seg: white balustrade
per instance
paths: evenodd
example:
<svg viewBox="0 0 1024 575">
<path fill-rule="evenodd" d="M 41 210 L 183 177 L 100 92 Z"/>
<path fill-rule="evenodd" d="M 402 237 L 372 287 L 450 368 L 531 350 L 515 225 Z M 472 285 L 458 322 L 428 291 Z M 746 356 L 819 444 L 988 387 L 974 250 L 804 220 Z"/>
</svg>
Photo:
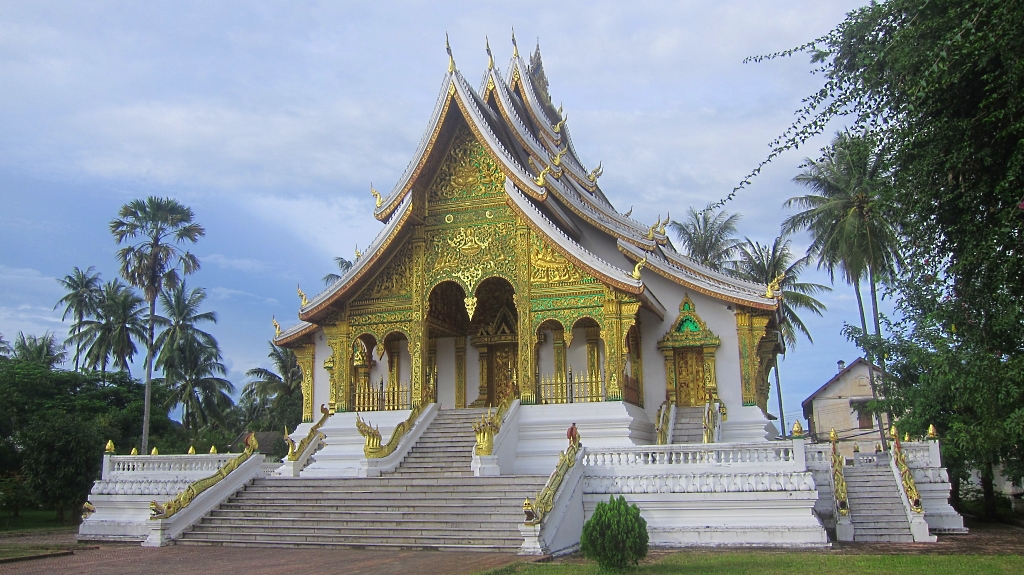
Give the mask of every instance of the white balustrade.
<svg viewBox="0 0 1024 575">
<path fill-rule="evenodd" d="M 239 454 L 226 453 L 226 454 L 131 456 L 110 456 L 108 466 L 103 471 L 103 479 L 109 479 L 113 473 L 119 476 L 123 474 L 155 476 L 178 473 L 208 472 L 212 474 Z"/>
<path fill-rule="evenodd" d="M 668 445 L 640 446 L 620 448 L 587 448 L 583 461 L 584 465 L 590 467 L 632 467 L 657 465 L 678 466 L 756 466 L 760 468 L 793 468 L 800 467 L 802 472 L 804 465 L 803 458 L 798 456 L 791 441 L 753 444 L 731 444 L 727 447 L 716 447 L 709 445 Z"/>
</svg>

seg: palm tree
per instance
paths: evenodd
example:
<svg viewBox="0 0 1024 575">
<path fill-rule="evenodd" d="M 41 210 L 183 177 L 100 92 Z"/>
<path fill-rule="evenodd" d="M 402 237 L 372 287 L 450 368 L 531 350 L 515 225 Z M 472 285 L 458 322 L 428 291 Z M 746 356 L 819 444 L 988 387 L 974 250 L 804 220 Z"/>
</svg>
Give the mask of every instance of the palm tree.
<svg viewBox="0 0 1024 575">
<path fill-rule="evenodd" d="M 868 333 L 860 282 L 866 275 L 870 287 L 875 338 L 881 338 L 877 296 L 877 283 L 892 277 L 900 263 L 897 232 L 878 208 L 881 202 L 880 193 L 888 183 L 882 157 L 876 151 L 875 142 L 865 137 L 840 131 L 827 148 L 821 160 L 805 160 L 806 170 L 794 178 L 796 182 L 809 188 L 812 193 L 787 200 L 783 207 L 798 207 L 804 210 L 787 218 L 783 223 L 783 233 L 806 229 L 810 233 L 812 241 L 807 254 L 818 259 L 819 268 L 825 267 L 833 278 L 837 267 L 855 290 L 863 335 Z M 879 417 L 879 431 L 883 446 L 886 442 L 883 423 Z M 877 398 L 873 369 L 871 375 L 872 394 Z M 883 371 L 885 362 L 877 358 Z M 868 360 L 875 361 L 869 351 Z"/>
<path fill-rule="evenodd" d="M 342 257 L 335 257 L 334 259 L 340 273 L 341 274 L 329 273 L 322 278 L 325 286 L 329 286 L 341 279 L 344 274 L 353 266 L 353 262 Z"/>
<path fill-rule="evenodd" d="M 52 332 L 47 332 L 42 336 L 26 335 L 20 331 L 18 336 L 13 345 L 13 358 L 24 361 L 30 361 L 38 363 L 49 369 L 64 362 L 67 355 L 63 345 L 57 342 Z"/>
<path fill-rule="evenodd" d="M 68 293 L 58 301 L 54 308 L 65 306 L 62 321 L 71 316 L 75 318 L 71 328 L 69 342 L 81 331 L 84 318 L 95 313 L 101 290 L 101 284 L 100 273 L 95 273 L 93 265 L 84 271 L 75 266 L 72 273 L 57 281 Z M 81 342 L 76 342 L 74 358 L 75 371 L 79 370 L 81 350 Z"/>
<path fill-rule="evenodd" d="M 159 299 L 166 317 L 158 317 L 157 322 L 166 327 L 155 340 L 155 347 L 160 350 L 155 367 L 165 369 L 176 361 L 180 351 L 186 343 L 194 343 L 214 348 L 218 347 L 216 339 L 210 334 L 198 328 L 197 324 L 204 322 L 217 323 L 216 312 L 199 312 L 200 308 L 207 295 L 202 287 L 189 291 L 184 281 L 178 285 L 161 293 Z"/>
<path fill-rule="evenodd" d="M 268 354 L 277 372 L 260 367 L 251 369 L 246 372 L 246 376 L 256 380 L 246 384 L 244 393 L 248 392 L 264 399 L 273 399 L 278 402 L 282 398 L 296 393 L 301 393 L 302 374 L 293 351 L 289 349 L 276 346 L 273 342 L 268 342 L 270 350 Z"/>
<path fill-rule="evenodd" d="M 723 266 L 732 256 L 741 242 L 735 237 L 737 224 L 742 215 L 738 214 L 728 214 L 723 211 L 715 211 L 709 203 L 703 210 L 699 211 L 691 207 L 683 221 L 672 221 L 669 226 L 676 234 L 688 256 L 697 262 L 714 270 L 721 270 Z"/>
<path fill-rule="evenodd" d="M 227 380 L 222 377 L 227 371 L 221 360 L 220 351 L 215 347 L 210 347 L 197 340 L 184 340 L 181 344 L 176 362 L 165 369 L 165 377 L 154 380 L 159 384 L 166 384 L 172 393 L 165 407 L 170 410 L 179 405 L 183 407 L 182 416 L 182 424 L 186 431 L 200 429 L 214 422 L 226 425 L 224 415 L 233 405 L 230 394 L 234 392 L 234 386 Z"/>
<path fill-rule="evenodd" d="M 798 281 L 799 275 L 810 261 L 810 256 L 805 256 L 794 261 L 790 246 L 790 240 L 783 235 L 775 239 L 770 247 L 748 239 L 738 247 L 738 258 L 729 270 L 731 274 L 748 281 L 766 285 L 782 275 L 780 286 L 782 294 L 782 320 L 780 329 L 788 347 L 794 347 L 797 340 L 797 332 L 801 333 L 813 344 L 813 339 L 806 326 L 796 313 L 796 308 L 804 309 L 821 316 L 826 307 L 812 295 L 832 290 L 828 286 Z"/>
<path fill-rule="evenodd" d="M 9 342 L 4 339 L 2 334 L 0 334 L 0 357 L 6 357 L 10 355 L 13 351 Z"/>
<path fill-rule="evenodd" d="M 887 183 L 881 158 L 875 151 L 874 143 L 867 138 L 841 131 L 833 140 L 820 161 L 805 159 L 806 169 L 793 180 L 811 189 L 812 194 L 790 198 L 783 207 L 800 207 L 802 211 L 787 218 L 783 223 L 783 234 L 806 229 L 810 233 L 812 241 L 807 254 L 818 259 L 818 267 L 827 269 L 833 279 L 837 267 L 843 274 L 845 279 L 854 285 L 863 333 L 868 334 L 860 282 L 866 275 L 870 286 L 875 335 L 880 337 L 880 325 L 877 300 L 877 283 L 891 278 L 899 264 L 898 237 L 894 228 L 881 213 L 879 193 Z"/>
<path fill-rule="evenodd" d="M 135 342 L 146 340 L 144 300 L 126 285 L 115 278 L 103 285 L 93 318 L 83 319 L 80 330 L 74 337 L 75 344 L 86 347 L 84 364 L 94 369 L 100 367 L 104 382 L 108 364 L 113 360 L 114 367 L 130 372 L 130 363 L 134 358 L 138 350 Z"/>
<path fill-rule="evenodd" d="M 187 242 L 196 243 L 205 233 L 204 227 L 194 221 L 194 212 L 174 199 L 151 196 L 145 200 L 135 200 L 121 207 L 118 217 L 110 222 L 110 229 L 118 245 L 139 238 L 138 243 L 124 247 L 118 251 L 121 275 L 132 285 L 142 290 L 149 307 L 148 320 L 144 416 L 141 444 L 143 453 L 148 447 L 152 376 L 155 355 L 154 338 L 156 318 L 155 308 L 157 296 L 164 290 L 177 286 L 183 275 L 188 275 L 198 270 L 200 266 L 198 259 L 188 251 L 183 251 L 176 245 Z"/>
</svg>

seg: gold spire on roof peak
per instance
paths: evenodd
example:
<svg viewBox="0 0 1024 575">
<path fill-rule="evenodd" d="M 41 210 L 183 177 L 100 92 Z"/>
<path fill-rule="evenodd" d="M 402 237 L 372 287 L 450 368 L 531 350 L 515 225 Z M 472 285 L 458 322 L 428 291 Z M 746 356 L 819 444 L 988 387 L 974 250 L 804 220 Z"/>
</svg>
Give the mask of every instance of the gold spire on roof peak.
<svg viewBox="0 0 1024 575">
<path fill-rule="evenodd" d="M 513 54 L 513 58 L 518 58 L 519 56 L 517 44 L 514 29 L 514 25 L 512 28 L 512 36 Z"/>
<path fill-rule="evenodd" d="M 488 56 L 488 70 L 494 69 L 494 61 L 492 53 L 489 44 L 489 39 L 485 34 L 485 42 L 486 52 Z"/>
<path fill-rule="evenodd" d="M 448 72 L 450 73 L 455 70 L 455 64 L 454 59 L 447 32 L 446 33 L 446 51 L 449 57 L 449 65 Z"/>
</svg>

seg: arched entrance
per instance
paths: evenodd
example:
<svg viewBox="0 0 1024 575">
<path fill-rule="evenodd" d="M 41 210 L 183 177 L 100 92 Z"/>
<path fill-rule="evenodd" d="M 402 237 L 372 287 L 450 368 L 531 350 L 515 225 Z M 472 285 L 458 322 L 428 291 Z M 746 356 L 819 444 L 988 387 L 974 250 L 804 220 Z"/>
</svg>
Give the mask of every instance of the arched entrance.
<svg viewBox="0 0 1024 575">
<path fill-rule="evenodd" d="M 518 355 L 518 314 L 514 300 L 515 290 L 509 281 L 499 277 L 491 277 L 480 283 L 475 292 L 475 308 L 470 323 L 471 336 L 470 343 L 476 349 L 479 360 L 478 366 L 480 371 L 479 395 L 472 407 L 497 406 L 508 397 L 519 397 L 518 376 L 516 372 Z"/>
</svg>

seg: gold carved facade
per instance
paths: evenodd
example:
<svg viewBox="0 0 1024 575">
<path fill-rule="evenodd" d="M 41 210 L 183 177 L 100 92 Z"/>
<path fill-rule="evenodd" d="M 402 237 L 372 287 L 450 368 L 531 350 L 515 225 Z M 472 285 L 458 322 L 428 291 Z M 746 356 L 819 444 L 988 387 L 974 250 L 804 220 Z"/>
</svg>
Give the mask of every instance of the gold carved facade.
<svg viewBox="0 0 1024 575">
<path fill-rule="evenodd" d="M 720 338 L 711 331 L 697 313 L 695 305 L 687 294 L 680 303 L 678 315 L 670 330 L 657 344 L 664 357 L 666 372 L 666 399 L 680 407 L 702 406 L 709 400 L 718 400 L 717 379 L 715 365 L 715 352 L 720 344 Z"/>
</svg>

